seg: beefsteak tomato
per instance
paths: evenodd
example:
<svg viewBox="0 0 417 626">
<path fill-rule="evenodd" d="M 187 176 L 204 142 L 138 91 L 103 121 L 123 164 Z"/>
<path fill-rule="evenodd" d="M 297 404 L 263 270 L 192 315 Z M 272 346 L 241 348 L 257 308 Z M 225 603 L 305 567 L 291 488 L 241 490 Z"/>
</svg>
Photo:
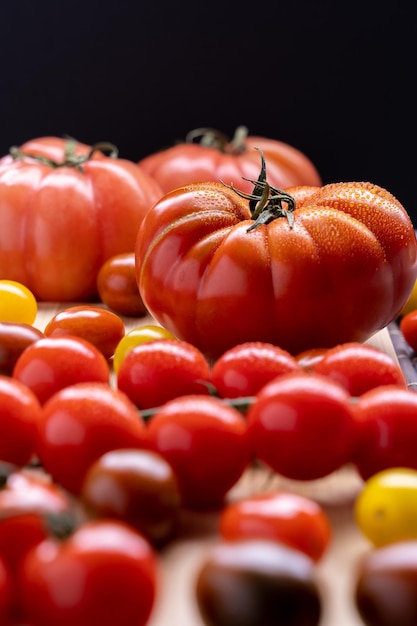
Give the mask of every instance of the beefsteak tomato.
<svg viewBox="0 0 417 626">
<path fill-rule="evenodd" d="M 84 301 L 96 297 L 96 277 L 104 261 L 113 255 L 134 251 L 135 236 L 143 216 L 162 193 L 157 183 L 133 162 L 104 154 L 105 145 L 93 147 L 56 137 L 41 137 L 27 142 L 0 160 L 0 277 L 21 282 L 32 291 L 38 300 L 67 301 Z"/>
<path fill-rule="evenodd" d="M 368 182 L 340 182 L 318 187 L 294 187 L 284 191 L 269 187 L 266 177 L 265 162 L 261 152 L 262 168 L 251 195 L 220 183 L 208 182 L 182 186 L 163 196 L 146 215 L 139 230 L 136 245 L 136 265 L 138 286 L 145 304 L 153 317 L 177 337 L 195 345 L 209 357 L 216 358 L 234 345 L 250 341 L 272 342 L 293 354 L 317 347 L 329 347 L 350 341 L 364 341 L 394 319 L 407 299 L 417 277 L 417 242 L 411 219 L 399 201 L 386 190 Z"/>
<path fill-rule="evenodd" d="M 259 169 L 257 156 L 253 149 L 256 146 L 263 151 L 268 167 L 270 183 L 279 188 L 296 185 L 321 185 L 321 178 L 314 164 L 305 154 L 287 143 L 274 139 L 248 135 L 246 127 L 239 127 L 232 140 L 216 130 L 208 128 L 197 129 L 189 133 L 183 142 L 145 157 L 139 163 L 140 167 L 155 179 L 165 193 L 176 187 L 191 183 L 223 180 L 229 184 L 239 185 L 245 191 L 251 191 L 251 184 L 247 179 L 257 178 Z"/>
</svg>

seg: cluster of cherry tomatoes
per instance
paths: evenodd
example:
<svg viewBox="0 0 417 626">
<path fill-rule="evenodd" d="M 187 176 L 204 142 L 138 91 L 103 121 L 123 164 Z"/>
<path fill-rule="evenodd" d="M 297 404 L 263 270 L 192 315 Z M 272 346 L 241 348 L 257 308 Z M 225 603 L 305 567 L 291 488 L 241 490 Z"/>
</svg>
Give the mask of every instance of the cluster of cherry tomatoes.
<svg viewBox="0 0 417 626">
<path fill-rule="evenodd" d="M 351 462 L 366 482 L 355 507 L 358 526 L 378 548 L 400 552 L 405 539 L 414 550 L 415 531 L 408 522 L 417 507 L 405 494 L 395 522 L 391 519 L 394 500 L 384 477 L 412 477 L 416 491 L 417 464 L 414 442 L 417 435 L 417 395 L 409 389 L 398 362 L 372 346 L 353 342 L 325 350 L 313 350 L 294 356 L 279 347 L 259 342 L 242 343 L 211 362 L 193 345 L 180 341 L 158 325 L 141 326 L 127 333 L 121 317 L 107 307 L 88 305 L 69 307 L 52 318 L 42 332 L 33 326 L 38 307 L 29 292 L 13 281 L 0 281 L 4 294 L 0 325 L 0 398 L 3 416 L 0 425 L 0 457 L 3 461 L 0 500 L 0 624 L 29 623 L 33 625 L 115 623 L 114 605 L 118 607 L 117 620 L 123 626 L 146 624 L 158 590 L 158 550 L 177 534 L 181 509 L 219 509 L 219 541 L 203 563 L 196 582 L 196 599 L 206 624 L 241 624 L 243 615 L 229 616 L 242 594 L 250 594 L 253 615 L 243 608 L 248 623 L 268 622 L 269 616 L 292 610 L 295 624 L 318 625 L 321 613 L 320 587 L 315 569 L 331 540 L 330 522 L 322 508 L 311 499 L 285 491 L 265 493 L 229 503 L 226 495 L 251 465 L 258 463 L 283 476 L 298 480 L 318 479 Z M 373 556 L 363 566 L 357 589 L 357 606 L 369 599 Z M 386 577 L 393 576 L 388 554 Z M 410 582 L 415 570 L 403 575 Z M 74 580 L 69 599 L 68 580 Z"/>
</svg>

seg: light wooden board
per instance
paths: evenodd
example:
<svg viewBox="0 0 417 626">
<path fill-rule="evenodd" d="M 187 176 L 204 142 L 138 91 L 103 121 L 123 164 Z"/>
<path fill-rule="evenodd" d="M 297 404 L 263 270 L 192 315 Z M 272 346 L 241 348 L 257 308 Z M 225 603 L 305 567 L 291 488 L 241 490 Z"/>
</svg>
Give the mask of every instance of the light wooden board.
<svg viewBox="0 0 417 626">
<path fill-rule="evenodd" d="M 315 498 L 324 508 L 332 523 L 333 535 L 330 547 L 316 568 L 323 597 L 323 613 L 320 626 L 364 626 L 356 610 L 352 599 L 357 565 L 361 556 L 372 547 L 360 533 L 353 520 L 353 503 L 363 483 L 353 467 L 348 466 L 320 480 L 303 482 L 287 480 L 261 468 L 248 470 L 229 494 L 231 499 L 276 488 L 283 488 Z M 197 609 L 194 592 L 196 574 L 210 548 L 219 538 L 216 532 L 217 514 L 184 513 L 181 526 L 183 531 L 180 537 L 161 552 L 160 586 L 155 607 L 148 626 L 204 626 Z M 42 330 L 53 315 L 72 304 L 40 303 L 35 325 Z M 388 331 L 384 329 L 369 340 L 369 343 L 396 357 Z M 127 330 L 148 323 L 155 323 L 151 317 L 123 318 Z"/>
</svg>

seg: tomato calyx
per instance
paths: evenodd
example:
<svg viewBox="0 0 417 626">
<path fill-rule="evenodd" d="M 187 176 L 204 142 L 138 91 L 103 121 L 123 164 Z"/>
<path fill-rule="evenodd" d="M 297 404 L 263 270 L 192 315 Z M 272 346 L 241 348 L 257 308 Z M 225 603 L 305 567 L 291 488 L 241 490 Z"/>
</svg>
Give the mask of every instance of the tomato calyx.
<svg viewBox="0 0 417 626">
<path fill-rule="evenodd" d="M 108 156 L 112 158 L 117 158 L 118 154 L 118 149 L 114 144 L 107 142 L 99 142 L 93 145 L 88 153 L 83 155 L 77 155 L 75 151 L 77 144 L 77 140 L 69 139 L 66 144 L 64 158 L 62 161 L 55 161 L 43 155 L 38 154 L 28 153 L 16 146 L 12 146 L 9 151 L 10 154 L 14 160 L 29 158 L 55 169 L 61 167 L 74 167 L 82 172 L 82 165 L 91 159 L 96 151 L 109 152 Z"/>
<path fill-rule="evenodd" d="M 287 219 L 290 229 L 294 227 L 294 217 L 293 212 L 296 207 L 295 199 L 289 194 L 283 190 L 269 185 L 266 175 L 266 165 L 263 153 L 260 149 L 256 148 L 259 152 L 261 157 L 261 170 L 257 181 L 243 177 L 243 180 L 247 180 L 255 185 L 252 193 L 246 193 L 236 188 L 221 181 L 224 185 L 235 192 L 239 196 L 249 200 L 249 207 L 254 223 L 247 230 L 248 233 L 263 224 L 267 224 L 276 219 L 282 217 Z M 284 202 L 287 206 L 283 207 Z"/>
<path fill-rule="evenodd" d="M 185 143 L 197 143 L 202 146 L 213 148 L 223 153 L 238 155 L 246 151 L 247 148 L 245 142 L 248 132 L 247 126 L 238 126 L 231 141 L 228 136 L 221 132 L 213 128 L 203 127 L 192 130 L 186 136 Z"/>
<path fill-rule="evenodd" d="M 215 397 L 220 399 L 222 403 L 235 409 L 244 415 L 250 407 L 254 403 L 256 398 L 253 396 L 245 396 L 233 398 L 221 398 L 215 394 L 211 394 L 210 393 L 211 397 Z M 152 419 L 153 416 L 160 412 L 162 407 L 161 406 L 157 407 L 153 407 L 148 409 L 140 409 L 140 417 L 146 422 Z"/>
</svg>

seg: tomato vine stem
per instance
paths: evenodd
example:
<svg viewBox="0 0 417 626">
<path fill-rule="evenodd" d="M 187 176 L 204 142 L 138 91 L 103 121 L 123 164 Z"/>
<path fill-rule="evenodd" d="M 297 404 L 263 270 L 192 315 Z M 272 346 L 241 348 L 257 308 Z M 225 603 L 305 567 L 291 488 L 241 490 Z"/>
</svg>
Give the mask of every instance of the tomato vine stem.
<svg viewBox="0 0 417 626">
<path fill-rule="evenodd" d="M 214 148 L 223 153 L 238 155 L 246 151 L 247 148 L 245 142 L 246 138 L 248 134 L 248 130 L 246 126 L 238 126 L 231 141 L 225 134 L 215 129 L 207 127 L 203 127 L 192 130 L 186 135 L 185 142 L 188 143 L 198 143 L 203 146 Z"/>
<path fill-rule="evenodd" d="M 255 401 L 255 396 L 242 396 L 244 397 L 232 398 L 219 398 L 222 402 L 234 408 L 244 415 L 250 407 Z M 162 409 L 162 407 L 154 407 L 147 409 L 139 409 L 140 415 L 145 422 L 148 421 Z"/>
<path fill-rule="evenodd" d="M 254 180 L 243 177 L 243 179 L 253 184 L 254 188 L 252 193 L 244 192 L 236 188 L 231 184 L 229 185 L 222 181 L 222 184 L 231 189 L 239 196 L 249 200 L 249 207 L 254 223 L 247 230 L 248 233 L 262 224 L 267 224 L 276 219 L 282 217 L 286 218 L 291 229 L 294 225 L 294 217 L 293 212 L 296 207 L 294 198 L 289 194 L 283 190 L 270 186 L 267 180 L 266 173 L 266 165 L 263 153 L 259 148 L 255 148 L 261 154 L 261 170 L 258 179 Z M 284 202 L 288 207 L 282 206 Z"/>
<path fill-rule="evenodd" d="M 75 150 L 77 145 L 77 141 L 72 139 L 68 139 L 64 152 L 64 159 L 61 161 L 56 161 L 43 155 L 26 152 L 17 146 L 12 146 L 9 151 L 12 158 L 16 160 L 20 159 L 29 158 L 44 164 L 52 168 L 67 167 L 73 167 L 82 171 L 82 165 L 91 159 L 96 151 L 109 152 L 108 156 L 112 158 L 117 158 L 118 154 L 118 150 L 116 146 L 108 142 L 98 142 L 92 146 L 87 154 L 81 155 L 76 155 Z"/>
</svg>

